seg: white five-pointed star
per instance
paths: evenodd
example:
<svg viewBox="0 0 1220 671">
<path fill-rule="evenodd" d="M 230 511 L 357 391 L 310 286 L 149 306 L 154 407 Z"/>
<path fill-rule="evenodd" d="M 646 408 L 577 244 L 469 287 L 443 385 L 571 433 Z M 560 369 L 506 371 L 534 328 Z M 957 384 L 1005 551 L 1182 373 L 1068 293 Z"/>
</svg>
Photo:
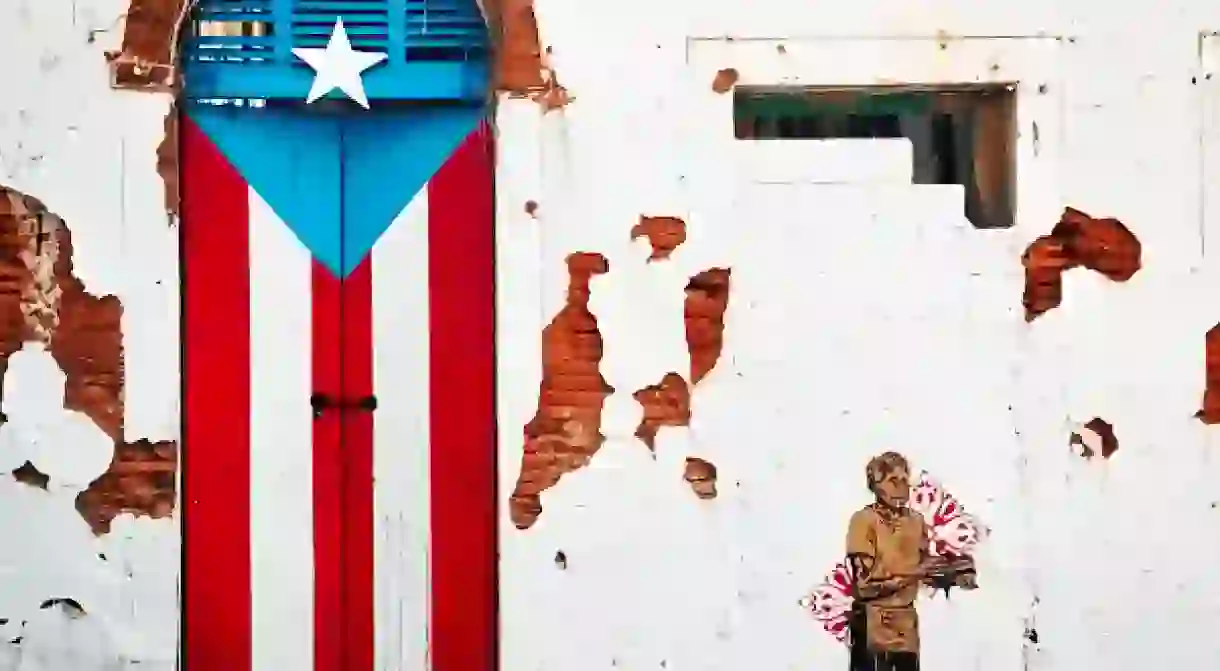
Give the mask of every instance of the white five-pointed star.
<svg viewBox="0 0 1220 671">
<path fill-rule="evenodd" d="M 293 53 L 315 70 L 316 74 L 314 82 L 307 96 L 306 103 L 312 103 L 335 88 L 339 88 L 350 98 L 368 110 L 369 104 L 362 83 L 361 72 L 386 59 L 387 54 L 352 50 L 350 43 L 341 18 L 336 21 L 330 40 L 325 49 L 309 48 L 293 48 Z"/>
</svg>

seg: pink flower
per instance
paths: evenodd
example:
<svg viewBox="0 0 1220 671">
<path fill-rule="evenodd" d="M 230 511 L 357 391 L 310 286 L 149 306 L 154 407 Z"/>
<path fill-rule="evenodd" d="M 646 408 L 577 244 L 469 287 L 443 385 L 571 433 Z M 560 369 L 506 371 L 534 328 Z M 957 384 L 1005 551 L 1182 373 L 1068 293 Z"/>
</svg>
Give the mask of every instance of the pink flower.
<svg viewBox="0 0 1220 671">
<path fill-rule="evenodd" d="M 918 479 L 912 487 L 910 502 L 911 508 L 923 516 L 927 525 L 930 552 L 936 556 L 945 555 L 971 556 L 976 546 L 987 536 L 987 530 L 971 515 L 966 512 L 957 499 L 947 492 L 927 472 L 921 472 Z M 830 635 L 842 643 L 849 643 L 848 617 L 852 605 L 850 568 L 841 560 L 810 593 L 801 603 Z"/>
</svg>

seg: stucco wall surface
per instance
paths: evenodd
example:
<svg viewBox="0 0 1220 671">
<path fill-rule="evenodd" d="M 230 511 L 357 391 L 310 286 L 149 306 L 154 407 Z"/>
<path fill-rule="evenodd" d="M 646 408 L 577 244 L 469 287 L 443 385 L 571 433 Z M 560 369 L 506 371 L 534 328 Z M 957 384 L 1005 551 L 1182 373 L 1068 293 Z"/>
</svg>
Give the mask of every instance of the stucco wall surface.
<svg viewBox="0 0 1220 671">
<path fill-rule="evenodd" d="M 1206 334 L 1220 319 L 1216 272 L 1220 253 L 1220 81 L 1209 72 L 1220 65 L 1220 8 L 1202 0 L 1099 2 L 670 2 L 579 3 L 533 0 L 543 77 L 563 84 L 565 104 L 509 93 L 499 99 L 497 190 L 502 669 L 525 670 L 846 668 L 846 649 L 800 604 L 842 557 L 848 516 L 870 500 L 863 477 L 867 458 L 891 448 L 904 454 L 972 515 L 981 589 L 919 600 L 925 669 L 1211 668 L 1220 665 L 1220 624 L 1218 438 L 1207 400 Z M 731 88 L 749 86 L 953 84 L 1017 82 L 1017 223 L 1011 229 L 978 231 L 964 219 L 959 187 L 911 184 L 909 142 L 734 141 Z M 1096 251 L 1132 256 L 1140 262 L 1128 270 L 1086 261 L 1062 273 L 1061 304 L 1027 321 L 1023 256 L 1035 265 L 1068 207 L 1087 213 Z M 695 280 L 714 270 L 727 294 Z M 649 221 L 657 216 L 681 220 L 669 229 Z"/>
<path fill-rule="evenodd" d="M 0 254 L 4 420 L 0 431 L 0 531 L 0 670 L 29 671 L 175 668 L 178 621 L 179 525 L 174 516 L 178 425 L 177 227 L 166 213 L 164 187 L 156 171 L 168 95 L 112 91 L 105 51 L 119 48 L 127 4 L 119 0 L 31 1 L 0 2 L 0 188 Z"/>
<path fill-rule="evenodd" d="M 497 110 L 501 499 L 502 667 L 508 669 L 780 669 L 843 663 L 843 649 L 798 603 L 839 557 L 847 516 L 865 501 L 862 466 L 869 455 L 893 447 L 936 478 L 990 530 L 978 550 L 981 590 L 921 602 L 926 663 L 952 669 L 1213 667 L 1220 659 L 1212 633 L 1220 623 L 1215 429 L 1197 419 L 1206 381 L 1204 337 L 1220 318 L 1215 290 L 1220 194 L 1215 188 L 1220 82 L 1207 76 L 1220 51 L 1203 33 L 1220 26 L 1220 10 L 1207 2 L 1055 3 L 944 2 L 591 4 L 535 0 L 534 11 L 548 66 L 567 92 L 545 103 L 504 95 Z M 112 90 L 103 53 L 119 46 L 123 3 L 104 0 L 53 3 L 18 0 L 0 5 L 0 49 L 7 85 L 0 99 L 0 185 L 6 188 L 12 313 L 4 377 L 0 492 L 3 648 L 0 669 L 172 668 L 176 645 L 178 524 L 166 508 L 164 480 L 148 479 L 142 499 L 111 482 L 163 471 L 177 433 L 177 232 L 167 216 L 156 161 L 168 96 Z M 952 188 L 910 185 L 901 148 L 769 150 L 733 144 L 729 96 L 712 90 L 717 72 L 736 69 L 736 85 L 994 81 L 1016 78 L 1022 86 L 1021 207 L 1013 230 L 978 232 L 961 219 Z M 1143 244 L 1141 271 L 1121 284 L 1080 267 L 1065 274 L 1062 304 L 1029 323 L 1022 317 L 1023 251 L 1069 207 L 1121 220 Z M 1083 459 L 1069 441 L 1094 416 L 1111 423 L 1122 447 L 1107 458 Z M 877 47 L 897 35 L 916 39 L 906 46 Z M 47 237 L 19 226 L 48 220 Z"/>
</svg>

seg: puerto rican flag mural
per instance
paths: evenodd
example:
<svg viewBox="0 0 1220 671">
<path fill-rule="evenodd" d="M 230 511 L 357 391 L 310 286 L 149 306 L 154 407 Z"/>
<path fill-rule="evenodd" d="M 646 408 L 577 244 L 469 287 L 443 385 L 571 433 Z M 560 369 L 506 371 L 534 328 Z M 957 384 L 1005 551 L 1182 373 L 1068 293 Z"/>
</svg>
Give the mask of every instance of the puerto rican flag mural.
<svg viewBox="0 0 1220 671">
<path fill-rule="evenodd" d="M 491 137 L 480 112 L 385 108 L 347 113 L 300 107 L 235 108 L 191 103 L 181 122 L 184 400 L 184 519 L 183 658 L 185 671 L 486 671 L 496 668 L 496 616 L 493 217 Z"/>
</svg>

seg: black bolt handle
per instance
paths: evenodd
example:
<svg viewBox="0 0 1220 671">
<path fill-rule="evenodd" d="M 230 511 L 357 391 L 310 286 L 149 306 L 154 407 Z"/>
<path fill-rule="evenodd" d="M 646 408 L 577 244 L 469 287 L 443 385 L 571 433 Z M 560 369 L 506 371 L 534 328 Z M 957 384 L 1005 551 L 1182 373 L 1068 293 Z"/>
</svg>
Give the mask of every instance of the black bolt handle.
<svg viewBox="0 0 1220 671">
<path fill-rule="evenodd" d="M 377 410 L 377 399 L 373 394 L 353 400 L 337 399 L 332 396 L 321 393 L 313 393 L 310 398 L 310 404 L 314 418 L 320 418 L 325 411 L 330 408 L 353 409 L 371 412 Z"/>
</svg>

